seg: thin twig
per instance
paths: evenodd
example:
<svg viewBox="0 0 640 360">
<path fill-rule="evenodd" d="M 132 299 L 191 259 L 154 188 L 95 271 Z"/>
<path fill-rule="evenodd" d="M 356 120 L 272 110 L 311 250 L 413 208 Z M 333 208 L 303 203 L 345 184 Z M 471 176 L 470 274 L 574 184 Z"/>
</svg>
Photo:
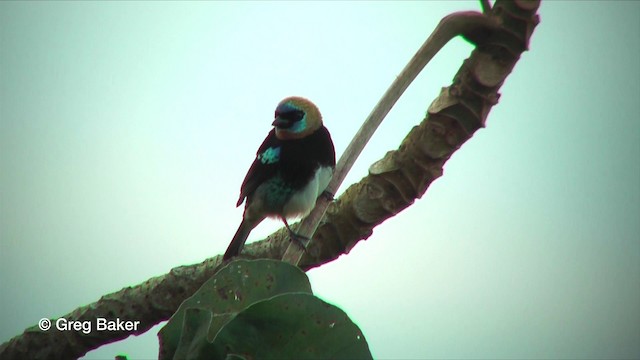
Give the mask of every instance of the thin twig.
<svg viewBox="0 0 640 360">
<path fill-rule="evenodd" d="M 464 35 L 479 28 L 493 28 L 498 27 L 492 19 L 476 11 L 466 11 L 452 14 L 443 18 L 434 31 L 417 52 L 381 98 L 356 134 L 339 160 L 333 177 L 326 190 L 326 191 L 334 195 L 366 144 L 382 121 L 403 93 L 431 59 L 452 39 L 459 35 Z M 302 222 L 297 232 L 304 237 L 311 238 L 315 232 L 331 200 L 320 196 L 314 209 Z M 304 253 L 305 249 L 298 241 L 292 241 L 282 259 L 297 266 Z"/>
</svg>

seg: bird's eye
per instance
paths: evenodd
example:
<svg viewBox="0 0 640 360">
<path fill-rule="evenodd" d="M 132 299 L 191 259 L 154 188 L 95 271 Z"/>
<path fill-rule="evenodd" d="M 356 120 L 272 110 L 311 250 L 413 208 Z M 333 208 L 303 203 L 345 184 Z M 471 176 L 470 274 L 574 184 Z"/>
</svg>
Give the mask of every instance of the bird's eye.
<svg viewBox="0 0 640 360">
<path fill-rule="evenodd" d="M 280 114 L 281 118 L 292 121 L 293 122 L 301 120 L 304 116 L 304 112 L 300 110 L 293 110 Z"/>
</svg>

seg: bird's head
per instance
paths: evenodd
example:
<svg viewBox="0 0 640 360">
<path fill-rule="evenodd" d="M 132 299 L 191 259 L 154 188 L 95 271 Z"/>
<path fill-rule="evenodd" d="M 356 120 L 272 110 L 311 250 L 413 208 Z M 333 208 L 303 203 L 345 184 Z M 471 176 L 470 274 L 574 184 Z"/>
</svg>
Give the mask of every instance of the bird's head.
<svg viewBox="0 0 640 360">
<path fill-rule="evenodd" d="M 283 140 L 298 139 L 306 137 L 314 132 L 322 126 L 322 117 L 317 107 L 310 101 L 301 97 L 288 97 L 281 101 L 278 105 L 275 111 L 275 118 L 272 124 L 275 128 L 275 133 L 277 138 Z"/>
</svg>

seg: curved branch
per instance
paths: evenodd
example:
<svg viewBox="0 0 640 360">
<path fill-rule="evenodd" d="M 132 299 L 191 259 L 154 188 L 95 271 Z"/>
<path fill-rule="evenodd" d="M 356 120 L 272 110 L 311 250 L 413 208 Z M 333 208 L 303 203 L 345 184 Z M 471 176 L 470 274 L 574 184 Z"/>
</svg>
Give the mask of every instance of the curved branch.
<svg viewBox="0 0 640 360">
<path fill-rule="evenodd" d="M 452 39 L 460 35 L 464 36 L 479 31 L 485 31 L 496 30 L 498 27 L 495 19 L 474 11 L 468 11 L 451 14 L 442 19 L 432 34 L 424 43 L 395 80 L 376 105 L 354 137 L 339 160 L 333 177 L 326 190 L 330 194 L 334 195 L 362 150 L 382 121 L 403 93 L 433 57 Z M 330 199 L 320 196 L 314 209 L 301 223 L 297 231 L 302 237 L 311 238 L 315 232 L 329 205 Z M 305 248 L 297 240 L 290 243 L 283 257 L 283 261 L 297 265 L 305 252 Z M 304 245 L 308 247 L 308 242 Z"/>
<path fill-rule="evenodd" d="M 389 152 L 385 157 L 371 166 L 369 175 L 347 189 L 337 201 L 331 203 L 310 247 L 298 264 L 305 270 L 328 262 L 351 249 L 357 242 L 370 236 L 375 226 L 408 206 L 423 194 L 432 181 L 441 175 L 443 163 L 478 129 L 483 126 L 488 113 L 499 97 L 498 90 L 526 47 L 539 18 L 535 13 L 539 5 L 538 1 L 496 1 L 490 15 L 500 27 L 491 31 L 467 29 L 462 34 L 478 45 L 456 75 L 452 86 L 445 88 L 429 108 L 428 114 L 419 126 L 413 128 L 397 150 Z M 0 359 L 58 359 L 77 358 L 102 345 L 144 333 L 159 322 L 167 320 L 177 309 L 182 301 L 193 294 L 222 264 L 222 256 L 218 255 L 198 264 L 174 268 L 168 274 L 150 279 L 141 284 L 104 296 L 96 302 L 79 308 L 63 316 L 67 320 L 92 321 L 99 317 L 111 319 L 116 318 L 141 320 L 140 326 L 134 331 L 84 333 L 80 332 L 40 331 L 35 325 L 0 346 Z M 289 243 L 287 232 L 281 229 L 264 240 L 247 245 L 243 253 L 245 257 L 280 259 Z M 372 114 L 386 114 L 395 101 L 376 106 Z M 342 180 L 338 174 L 332 188 L 336 188 Z"/>
<path fill-rule="evenodd" d="M 359 241 L 370 237 L 375 226 L 398 213 L 422 196 L 433 181 L 442 175 L 444 164 L 457 149 L 472 136 L 475 131 L 484 126 L 488 113 L 499 98 L 498 90 L 515 65 L 521 53 L 527 49 L 530 37 L 539 20 L 535 13 L 539 5 L 536 1 L 519 2 L 497 1 L 489 17 L 471 12 L 453 14 L 442 20 L 439 26 L 444 28 L 442 37 L 425 43 L 412 60 L 401 76 L 408 76 L 402 86 L 393 87 L 402 79 L 397 79 L 378 104 L 363 126 L 367 127 L 374 118 L 376 127 L 401 93 L 418 72 L 418 67 L 429 60 L 443 43 L 456 32 L 476 44 L 476 48 L 455 76 L 451 87 L 441 89 L 441 93 L 430 106 L 427 115 L 420 124 L 412 129 L 397 150 L 388 152 L 383 159 L 370 166 L 369 175 L 347 189 L 337 201 L 327 205 L 327 199 L 319 198 L 322 207 L 328 206 L 327 213 L 298 265 L 305 270 L 324 264 L 349 251 Z M 367 141 L 374 129 L 361 130 L 357 136 L 365 132 Z M 357 155 L 348 154 L 342 156 L 351 159 Z M 315 208 L 311 215 L 325 210 Z M 429 52 L 421 53 L 426 47 L 430 48 Z M 293 246 L 300 247 L 295 241 L 287 251 Z M 419 56 L 425 56 L 419 61 L 414 61 Z M 334 179 L 338 184 L 343 178 Z M 358 154 L 362 147 L 356 147 Z"/>
</svg>

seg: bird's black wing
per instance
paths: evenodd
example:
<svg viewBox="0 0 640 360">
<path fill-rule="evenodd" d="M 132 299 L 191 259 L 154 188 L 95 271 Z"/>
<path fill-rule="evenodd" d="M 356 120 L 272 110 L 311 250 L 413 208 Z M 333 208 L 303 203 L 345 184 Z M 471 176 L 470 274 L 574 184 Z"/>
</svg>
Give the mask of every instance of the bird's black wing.
<svg viewBox="0 0 640 360">
<path fill-rule="evenodd" d="M 276 138 L 274 129 L 272 129 L 259 148 L 256 154 L 256 158 L 249 169 L 242 184 L 239 198 L 236 206 L 240 206 L 246 197 L 250 196 L 263 182 L 275 175 L 279 167 L 278 161 L 272 162 L 260 158 L 260 155 L 265 153 L 270 148 L 275 149 L 281 146 L 280 140 Z"/>
</svg>

